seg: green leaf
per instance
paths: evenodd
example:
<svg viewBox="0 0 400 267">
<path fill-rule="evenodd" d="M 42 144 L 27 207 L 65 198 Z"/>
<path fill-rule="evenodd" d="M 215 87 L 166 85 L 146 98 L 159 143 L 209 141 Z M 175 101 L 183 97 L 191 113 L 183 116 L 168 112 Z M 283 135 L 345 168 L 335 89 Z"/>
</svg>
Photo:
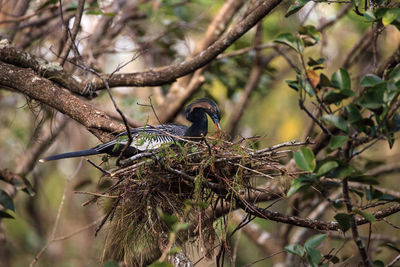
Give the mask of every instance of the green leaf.
<svg viewBox="0 0 400 267">
<path fill-rule="evenodd" d="M 290 197 L 303 187 L 311 183 L 314 180 L 310 177 L 305 175 L 301 175 L 301 176 L 293 180 L 292 180 L 290 189 L 289 189 L 287 193 L 287 197 Z"/>
<path fill-rule="evenodd" d="M 354 212 L 361 215 L 362 216 L 370 222 L 372 223 L 375 222 L 376 219 L 375 218 L 373 214 L 363 211 L 359 209 L 354 209 Z"/>
<path fill-rule="evenodd" d="M 4 211 L 0 210 L 0 218 L 5 218 L 14 219 L 14 217 L 8 213 Z"/>
<path fill-rule="evenodd" d="M 316 60 L 312 59 L 314 58 L 309 57 L 309 59 L 307 63 L 307 65 L 311 67 L 314 66 L 318 66 L 322 65 L 325 61 L 325 59 L 324 58 L 320 58 Z"/>
<path fill-rule="evenodd" d="M 284 249 L 288 252 L 298 256 L 303 257 L 305 252 L 303 247 L 301 245 L 297 244 L 291 244 L 284 247 Z"/>
<path fill-rule="evenodd" d="M 372 110 L 377 110 L 381 108 L 384 103 L 383 101 L 383 97 L 386 90 L 386 83 L 382 83 L 374 86 L 368 89 L 355 103 L 359 104 L 365 108 Z"/>
<path fill-rule="evenodd" d="M 321 244 L 328 236 L 327 234 L 318 234 L 313 236 L 308 239 L 307 240 L 304 245 L 305 249 L 310 248 L 315 248 Z"/>
<path fill-rule="evenodd" d="M 317 267 L 319 264 L 319 263 L 323 258 L 320 251 L 314 248 L 305 248 L 307 253 L 307 257 L 311 266 L 313 267 Z"/>
<path fill-rule="evenodd" d="M 364 14 L 365 19 L 370 22 L 373 22 L 377 20 L 376 16 L 375 15 L 372 10 L 367 10 Z"/>
<path fill-rule="evenodd" d="M 328 123 L 345 132 L 348 132 L 348 127 L 345 120 L 341 117 L 337 115 L 330 114 L 323 116 L 321 119 L 327 123 Z"/>
<path fill-rule="evenodd" d="M 104 13 L 99 9 L 95 9 L 97 10 L 90 10 L 84 13 L 87 15 L 101 15 Z"/>
<path fill-rule="evenodd" d="M 294 4 L 290 5 L 285 15 L 285 17 L 289 17 L 291 15 L 296 13 L 306 4 L 311 0 L 296 0 Z"/>
<path fill-rule="evenodd" d="M 382 18 L 382 22 L 384 26 L 386 26 L 392 23 L 400 14 L 400 9 L 398 8 L 394 8 L 396 9 L 391 9 L 387 10 L 383 17 Z"/>
<path fill-rule="evenodd" d="M 385 195 L 379 190 L 377 190 L 372 186 L 371 186 L 365 191 L 366 193 L 366 198 L 369 202 L 370 201 L 374 199 L 378 199 L 381 200 L 380 198 Z M 393 200 L 393 195 L 392 198 L 391 200 Z"/>
<path fill-rule="evenodd" d="M 350 221 L 351 216 L 348 214 L 343 213 L 339 213 L 334 216 L 335 220 L 339 223 L 339 228 L 344 232 L 345 232 L 350 229 L 351 226 Z"/>
<path fill-rule="evenodd" d="M 182 252 L 182 249 L 178 247 L 174 246 L 176 247 L 172 247 L 168 253 L 168 255 L 172 255 Z"/>
<path fill-rule="evenodd" d="M 296 91 L 300 90 L 299 89 L 299 84 L 297 80 L 285 80 L 285 81 L 288 85 L 288 86 Z"/>
<path fill-rule="evenodd" d="M 342 179 L 347 177 L 354 173 L 354 169 L 352 167 L 348 166 L 342 166 L 337 169 L 338 170 L 338 174 L 337 178 L 341 178 Z"/>
<path fill-rule="evenodd" d="M 374 260 L 372 266 L 375 267 L 384 267 L 385 265 L 383 261 L 379 260 Z"/>
<path fill-rule="evenodd" d="M 390 81 L 386 83 L 386 89 L 383 94 L 383 101 L 389 105 L 391 105 L 391 102 L 397 97 L 400 90 L 400 85 L 399 87 L 392 81 Z"/>
<path fill-rule="evenodd" d="M 315 249 L 327 238 L 328 234 L 319 234 L 311 237 L 305 242 L 304 247 L 307 253 L 308 258 L 311 265 L 312 266 L 318 266 L 318 264 L 322 259 L 323 258 L 319 250 Z"/>
<path fill-rule="evenodd" d="M 180 231 L 185 230 L 189 227 L 189 224 L 185 222 L 186 223 L 182 223 L 182 224 L 177 223 L 172 226 L 172 230 L 176 233 Z"/>
<path fill-rule="evenodd" d="M 324 96 L 323 100 L 325 103 L 330 104 L 335 103 L 347 98 L 355 95 L 353 91 L 349 89 L 335 89 L 330 91 Z"/>
<path fill-rule="evenodd" d="M 330 138 L 329 147 L 333 150 L 334 150 L 341 147 L 348 139 L 348 137 L 346 136 L 339 135 L 335 135 Z"/>
<path fill-rule="evenodd" d="M 302 148 L 294 153 L 294 158 L 296 163 L 299 168 L 305 171 L 311 172 L 314 171 L 316 165 L 315 158 L 313 153 L 310 149 L 306 147 L 302 147 Z"/>
<path fill-rule="evenodd" d="M 284 44 L 295 50 L 296 52 L 301 53 L 304 47 L 304 46 L 301 40 L 292 34 L 290 33 L 282 33 L 278 35 L 274 41 L 275 42 L 279 43 Z"/>
<path fill-rule="evenodd" d="M 396 131 L 400 130 L 400 113 L 395 113 L 393 116 L 393 117 L 391 121 L 391 130 L 394 132 L 398 132 Z"/>
<path fill-rule="evenodd" d="M 375 12 L 375 14 L 376 18 L 381 19 L 382 19 L 385 14 L 389 9 L 390 8 L 378 8 Z"/>
<path fill-rule="evenodd" d="M 170 227 L 172 227 L 179 222 L 179 220 L 177 216 L 168 214 L 163 212 L 161 209 L 162 208 L 157 208 L 157 211 L 162 221 L 163 221 Z"/>
<path fill-rule="evenodd" d="M 356 122 L 358 122 L 362 120 L 363 118 L 360 112 L 358 107 L 357 106 L 353 104 L 350 104 L 345 107 L 345 111 L 347 116 L 347 121 L 352 124 Z"/>
<path fill-rule="evenodd" d="M 333 86 L 339 89 L 351 89 L 351 80 L 349 75 L 347 71 L 341 68 L 337 71 L 338 72 L 333 73 L 332 78 L 331 78 Z"/>
<path fill-rule="evenodd" d="M 372 87 L 376 85 L 384 82 L 379 76 L 372 74 L 366 74 L 362 79 L 360 83 L 361 86 L 366 87 Z"/>
<path fill-rule="evenodd" d="M 304 78 L 300 80 L 300 84 L 301 88 L 305 90 L 308 94 L 308 95 L 312 97 L 313 96 L 315 95 L 314 89 L 308 80 Z"/>
<path fill-rule="evenodd" d="M 2 205 L 5 209 L 9 209 L 15 212 L 14 205 L 12 198 L 4 191 L 0 189 L 0 205 Z"/>
<path fill-rule="evenodd" d="M 399 81 L 400 81 L 400 63 L 397 65 L 396 65 L 390 73 L 390 79 L 396 83 Z"/>
<path fill-rule="evenodd" d="M 322 73 L 320 75 L 320 86 L 325 87 L 332 87 L 332 84 L 328 77 Z"/>
<path fill-rule="evenodd" d="M 317 175 L 320 176 L 327 173 L 335 168 L 339 166 L 337 162 L 335 161 L 329 161 L 320 166 L 318 170 Z"/>
</svg>

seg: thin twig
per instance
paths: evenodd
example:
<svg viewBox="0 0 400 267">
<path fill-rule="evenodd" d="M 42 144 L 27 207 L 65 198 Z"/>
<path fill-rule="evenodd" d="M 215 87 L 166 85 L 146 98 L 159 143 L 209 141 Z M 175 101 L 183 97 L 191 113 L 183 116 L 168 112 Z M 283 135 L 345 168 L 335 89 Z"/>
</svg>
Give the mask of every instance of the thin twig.
<svg viewBox="0 0 400 267">
<path fill-rule="evenodd" d="M 55 238 L 55 234 L 58 227 L 61 215 L 62 210 L 64 206 L 66 196 L 68 181 L 67 179 L 64 189 L 63 193 L 62 198 L 59 205 L 55 221 L 53 226 L 52 231 L 48 240 L 45 246 L 37 253 L 32 261 L 31 260 L 30 267 L 31 267 L 35 266 L 41 256 L 53 242 Z"/>
<path fill-rule="evenodd" d="M 254 261 L 253 262 L 246 265 L 243 267 L 249 267 L 257 263 L 265 260 L 274 256 L 285 252 L 286 251 L 280 251 L 276 252 L 270 255 L 258 260 Z"/>
<path fill-rule="evenodd" d="M 85 159 L 93 166 L 99 170 L 104 174 L 111 175 L 111 173 L 95 163 L 91 160 L 89 158 Z"/>
<path fill-rule="evenodd" d="M 72 30 L 71 32 L 68 25 L 63 21 L 62 0 L 59 0 L 61 18 L 66 29 L 69 38 L 68 39 L 65 47 L 60 55 L 61 60 L 60 64 L 62 67 L 65 63 L 70 51 L 72 47 L 74 47 L 73 43 L 75 43 L 76 38 L 79 31 L 81 21 L 84 9 L 85 1 L 86 0 L 79 0 L 78 6 L 76 12 L 75 18 Z M 75 52 L 79 53 L 77 49 Z"/>
<path fill-rule="evenodd" d="M 118 198 L 118 196 L 107 195 L 93 192 L 81 191 L 74 191 L 74 193 L 79 194 L 84 194 L 96 196 L 100 197 L 111 198 Z"/>
<path fill-rule="evenodd" d="M 363 262 L 364 266 L 368 267 L 372 266 L 372 264 L 368 256 L 366 248 L 364 242 L 360 237 L 357 227 L 356 219 L 354 214 L 353 211 L 353 207 L 349 194 L 348 179 L 347 177 L 343 179 L 343 185 L 342 190 L 348 214 L 350 215 L 350 224 L 352 232 L 354 242 L 355 242 L 359 251 L 361 258 Z"/>
<path fill-rule="evenodd" d="M 279 149 L 284 147 L 301 146 L 307 145 L 309 144 L 313 144 L 315 143 L 310 140 L 312 139 L 308 137 L 305 141 L 301 142 L 294 140 L 276 145 L 255 151 L 249 154 L 252 155 L 261 154 L 267 152 L 271 152 Z"/>
<path fill-rule="evenodd" d="M 391 262 L 384 266 L 386 267 L 390 267 L 395 266 L 396 262 L 398 262 L 400 259 L 400 254 L 398 254 Z"/>
<path fill-rule="evenodd" d="M 58 237 L 53 239 L 53 242 L 62 241 L 70 238 L 76 235 L 93 227 L 102 219 L 100 218 L 85 226 L 77 230 L 65 235 L 61 236 Z"/>
</svg>

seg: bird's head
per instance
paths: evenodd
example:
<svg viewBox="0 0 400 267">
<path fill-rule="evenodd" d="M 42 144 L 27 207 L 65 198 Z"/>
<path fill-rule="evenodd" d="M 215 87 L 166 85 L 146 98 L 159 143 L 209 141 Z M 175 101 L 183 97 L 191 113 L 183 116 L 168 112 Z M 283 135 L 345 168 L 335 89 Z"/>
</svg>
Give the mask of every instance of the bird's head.
<svg viewBox="0 0 400 267">
<path fill-rule="evenodd" d="M 192 114 L 196 112 L 197 111 L 201 111 L 207 113 L 210 117 L 218 130 L 221 130 L 220 119 L 221 121 L 221 114 L 219 109 L 216 103 L 212 100 L 208 98 L 201 98 L 196 100 L 187 106 L 184 113 L 186 118 L 191 121 L 192 121 Z"/>
</svg>

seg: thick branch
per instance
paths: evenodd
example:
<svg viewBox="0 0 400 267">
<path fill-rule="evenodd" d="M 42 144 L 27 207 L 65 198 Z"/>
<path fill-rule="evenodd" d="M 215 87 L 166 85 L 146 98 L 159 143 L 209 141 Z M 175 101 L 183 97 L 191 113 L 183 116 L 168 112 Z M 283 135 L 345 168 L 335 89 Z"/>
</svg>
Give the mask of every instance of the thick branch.
<svg viewBox="0 0 400 267">
<path fill-rule="evenodd" d="M 101 140 L 105 141 L 112 137 L 110 133 L 121 132 L 126 128 L 121 124 L 113 121 L 103 112 L 96 109 L 89 104 L 83 101 L 66 90 L 59 87 L 59 86 L 44 78 L 37 76 L 32 70 L 20 68 L 4 63 L 0 61 L 0 86 L 5 86 L 10 87 L 20 92 L 29 97 L 54 108 L 75 120 L 84 126 Z"/>
<path fill-rule="evenodd" d="M 376 71 L 376 74 L 381 77 L 383 76 L 385 71 L 389 68 L 394 66 L 400 62 L 400 45 L 399 45 L 396 51 L 386 60 L 380 65 Z"/>
<path fill-rule="evenodd" d="M 186 75 L 206 65 L 216 57 L 255 25 L 259 21 L 276 7 L 283 0 L 273 0 L 267 1 L 265 0 L 260 2 L 256 8 L 243 20 L 233 27 L 230 31 L 225 34 L 205 50 L 193 58 L 182 63 L 164 67 L 155 70 L 151 70 L 143 72 L 120 74 L 114 74 L 108 81 L 110 87 L 123 86 L 157 86 L 173 82 L 178 78 Z M 99 78 L 94 83 L 94 87 L 97 89 L 104 89 L 104 85 Z"/>
<path fill-rule="evenodd" d="M 23 183 L 22 180 L 23 180 L 21 176 L 12 172 L 7 169 L 1 169 L 0 172 L 0 180 L 1 180 L 13 185 L 21 184 Z"/>
<path fill-rule="evenodd" d="M 58 62 L 48 62 L 43 59 L 34 56 L 28 53 L 13 47 L 9 44 L 7 40 L 4 39 L 0 41 L 0 60 L 7 63 L 20 67 L 26 68 L 30 68 L 35 71 L 39 75 L 49 79 L 77 94 L 83 94 L 85 86 L 85 83 L 79 80 L 69 73 L 65 72 Z"/>
</svg>

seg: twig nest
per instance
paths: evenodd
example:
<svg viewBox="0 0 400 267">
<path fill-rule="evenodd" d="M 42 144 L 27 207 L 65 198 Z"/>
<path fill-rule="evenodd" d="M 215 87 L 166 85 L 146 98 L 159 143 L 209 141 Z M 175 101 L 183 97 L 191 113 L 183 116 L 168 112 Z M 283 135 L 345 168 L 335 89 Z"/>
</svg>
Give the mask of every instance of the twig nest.
<svg viewBox="0 0 400 267">
<path fill-rule="evenodd" d="M 289 151 L 279 151 L 283 146 L 270 149 L 256 150 L 249 148 L 249 142 L 245 140 L 235 143 L 207 138 L 206 142 L 169 146 L 147 154 L 143 157 L 136 157 L 130 165 L 113 170 L 108 176 L 114 183 L 101 195 L 112 196 L 113 203 L 98 230 L 100 230 L 106 221 L 110 221 L 105 247 L 103 260 L 112 259 L 124 262 L 130 266 L 138 266 L 148 264 L 158 259 L 166 250 L 170 251 L 175 248 L 178 253 L 188 241 L 198 241 L 197 245 L 206 249 L 207 255 L 211 256 L 215 240 L 217 236 L 214 221 L 225 214 L 220 212 L 221 207 L 228 207 L 234 210 L 237 198 L 241 198 L 258 192 L 256 188 L 263 181 L 273 179 L 277 176 L 285 175 L 285 169 L 279 162 L 281 158 L 286 156 Z"/>
</svg>

